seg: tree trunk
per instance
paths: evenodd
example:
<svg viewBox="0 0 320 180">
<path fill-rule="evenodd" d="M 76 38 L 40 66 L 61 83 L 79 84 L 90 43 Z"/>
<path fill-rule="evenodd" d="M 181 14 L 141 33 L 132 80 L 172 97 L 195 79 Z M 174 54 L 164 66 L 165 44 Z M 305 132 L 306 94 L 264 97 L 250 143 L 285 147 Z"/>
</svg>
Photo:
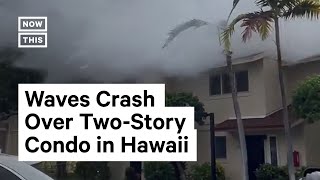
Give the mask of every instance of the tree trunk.
<svg viewBox="0 0 320 180">
<path fill-rule="evenodd" d="M 277 53 L 278 71 L 279 75 L 279 79 L 281 94 L 283 113 L 283 120 L 285 132 L 285 136 L 287 144 L 287 161 L 289 176 L 290 180 L 295 180 L 295 175 L 293 163 L 293 152 L 292 141 L 290 131 L 290 126 L 288 114 L 288 108 L 286 98 L 286 93 L 284 83 L 283 71 L 282 64 L 281 50 L 280 43 L 279 21 L 279 20 L 280 19 L 276 18 L 275 19 L 275 31 L 276 41 Z"/>
<path fill-rule="evenodd" d="M 237 124 L 239 137 L 241 152 L 242 157 L 243 177 L 242 179 L 244 180 L 248 180 L 249 179 L 248 172 L 247 155 L 247 151 L 245 135 L 243 123 L 241 117 L 241 113 L 237 95 L 237 88 L 233 70 L 231 56 L 231 52 L 229 51 L 227 52 L 226 53 L 226 57 L 228 72 L 230 80 L 230 84 L 232 89 L 232 97 L 235 114 L 237 120 Z"/>
<path fill-rule="evenodd" d="M 182 166 L 181 162 L 174 162 L 175 165 L 177 169 L 179 175 L 178 179 L 179 177 L 179 180 L 186 180 L 186 177 L 184 169 Z"/>
</svg>

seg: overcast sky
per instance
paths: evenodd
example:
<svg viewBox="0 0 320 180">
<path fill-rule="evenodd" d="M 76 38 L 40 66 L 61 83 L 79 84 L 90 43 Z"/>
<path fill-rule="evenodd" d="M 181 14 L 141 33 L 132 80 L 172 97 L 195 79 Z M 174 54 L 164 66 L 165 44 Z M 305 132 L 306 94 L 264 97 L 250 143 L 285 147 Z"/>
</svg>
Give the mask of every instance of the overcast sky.
<svg viewBox="0 0 320 180">
<path fill-rule="evenodd" d="M 27 66 L 43 68 L 49 71 L 50 79 L 55 80 L 62 80 L 75 77 L 88 77 L 98 80 L 107 80 L 126 77 L 132 77 L 137 74 L 142 74 L 148 69 L 159 71 L 169 74 L 194 74 L 218 65 L 224 61 L 222 49 L 219 45 L 217 28 L 217 24 L 227 17 L 232 5 L 232 0 L 91 0 L 0 0 L 1 27 L 0 25 L 1 38 L 0 45 L 5 46 L 10 45 L 17 46 L 17 16 L 48 16 L 48 49 L 25 49 L 26 55 L 20 62 Z M 282 48 L 286 61 L 293 61 L 320 53 L 319 47 L 320 41 L 320 23 L 316 21 L 298 20 L 294 21 L 281 23 Z M 234 57 L 239 57 L 264 51 L 271 55 L 275 55 L 273 37 L 263 42 L 255 37 L 247 44 L 242 43 L 240 37 L 240 31 L 235 34 L 233 41 L 233 47 Z M 167 33 L 177 25 L 194 18 L 208 21 L 212 24 L 196 29 L 191 29 L 183 33 L 177 38 L 165 49 L 161 48 L 167 37 Z M 249 0 L 242 0 L 235 12 L 233 18 L 237 14 L 254 10 L 254 3 Z"/>
</svg>

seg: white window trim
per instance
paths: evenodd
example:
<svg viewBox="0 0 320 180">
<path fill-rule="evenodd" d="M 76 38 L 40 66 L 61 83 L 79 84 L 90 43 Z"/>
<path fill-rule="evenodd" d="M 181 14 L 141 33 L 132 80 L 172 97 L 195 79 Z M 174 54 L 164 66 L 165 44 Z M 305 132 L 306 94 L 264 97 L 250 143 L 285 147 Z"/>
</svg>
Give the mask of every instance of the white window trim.
<svg viewBox="0 0 320 180">
<path fill-rule="evenodd" d="M 276 135 L 267 135 L 267 137 L 265 141 L 265 163 L 267 163 L 271 164 L 271 154 L 270 141 L 270 137 L 275 137 L 276 139 L 276 144 L 277 148 L 276 146 L 277 154 L 277 165 L 278 167 L 280 163 L 279 160 L 280 162 L 279 149 L 279 143 L 278 136 Z"/>
<path fill-rule="evenodd" d="M 223 75 L 227 73 L 225 72 L 219 72 L 221 73 L 214 74 L 210 74 L 209 77 L 209 82 L 211 81 L 210 78 L 213 76 L 219 76 L 220 80 L 220 94 L 214 94 L 216 95 L 211 94 L 211 83 L 209 83 L 209 95 L 211 97 L 216 97 L 227 96 L 231 96 L 232 93 L 223 93 Z M 246 70 L 242 70 L 234 71 L 234 78 L 236 78 L 236 73 L 241 71 L 247 71 L 248 75 L 248 91 L 246 91 L 236 92 L 239 94 L 246 94 L 250 93 L 250 74 L 248 69 Z"/>
</svg>

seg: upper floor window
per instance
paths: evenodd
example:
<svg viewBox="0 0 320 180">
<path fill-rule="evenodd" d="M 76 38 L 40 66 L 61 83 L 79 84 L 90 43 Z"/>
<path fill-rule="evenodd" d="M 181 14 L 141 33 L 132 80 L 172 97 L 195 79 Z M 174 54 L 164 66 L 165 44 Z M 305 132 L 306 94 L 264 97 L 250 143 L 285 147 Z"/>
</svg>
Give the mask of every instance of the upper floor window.
<svg viewBox="0 0 320 180">
<path fill-rule="evenodd" d="M 222 73 L 224 74 L 218 74 L 210 77 L 210 95 L 216 95 L 227 94 L 231 93 L 231 88 L 229 75 L 226 73 Z M 249 91 L 249 84 L 248 71 L 237 71 L 239 72 L 235 72 L 235 78 L 237 86 L 237 91 L 240 92 L 245 92 Z"/>
</svg>

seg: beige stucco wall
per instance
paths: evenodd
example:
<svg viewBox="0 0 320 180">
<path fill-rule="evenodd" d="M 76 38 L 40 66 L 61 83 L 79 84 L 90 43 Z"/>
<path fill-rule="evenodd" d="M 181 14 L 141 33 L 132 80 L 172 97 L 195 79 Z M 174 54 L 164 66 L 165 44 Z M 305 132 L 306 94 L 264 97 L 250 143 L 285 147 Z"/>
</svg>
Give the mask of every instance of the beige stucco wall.
<svg viewBox="0 0 320 180">
<path fill-rule="evenodd" d="M 281 109 L 281 96 L 279 84 L 278 72 L 277 63 L 275 60 L 271 59 L 265 59 L 263 63 L 263 78 L 265 90 L 266 104 L 266 110 L 267 114 L 269 114 L 280 109 Z"/>
<path fill-rule="evenodd" d="M 237 179 L 241 173 L 241 161 L 241 154 L 240 147 L 238 139 L 238 136 L 235 134 L 226 133 L 222 132 L 218 132 L 217 131 L 216 136 L 226 136 L 227 155 L 226 159 L 217 159 L 217 163 L 218 161 L 225 169 L 225 173 L 227 178 L 230 179 Z M 198 149 L 197 163 L 211 162 L 210 156 L 211 158 L 210 149 L 210 135 L 209 130 L 203 127 L 204 128 L 198 129 L 198 133 L 197 138 L 198 138 L 198 142 L 197 151 Z"/>
<path fill-rule="evenodd" d="M 315 62 L 310 62 L 293 66 L 286 67 L 287 89 L 289 103 L 292 99 L 292 95 L 298 84 L 302 82 L 304 80 L 309 76 L 317 74 L 320 74 L 320 62 L 318 61 L 313 61 Z M 319 154 L 320 150 L 320 146 L 319 142 L 318 137 L 320 137 L 320 124 L 318 121 L 317 123 L 311 124 L 305 123 L 304 130 L 304 141 L 305 147 L 306 165 L 311 166 L 320 166 L 320 158 Z"/>
<path fill-rule="evenodd" d="M 191 92 L 200 99 L 201 102 L 204 103 L 207 112 L 214 112 L 215 114 L 216 123 L 222 122 L 231 117 L 235 117 L 233 107 L 232 101 L 231 94 L 215 96 L 209 96 L 209 73 L 204 73 L 196 77 L 192 77 L 184 78 L 176 82 L 174 90 L 181 92 Z M 265 89 L 264 82 L 260 79 L 263 79 L 263 64 L 262 60 L 246 64 L 235 65 L 234 69 L 237 70 L 243 69 L 247 69 L 249 73 L 249 92 L 238 93 L 239 99 L 239 103 L 241 108 L 241 112 L 243 116 L 260 116 L 266 114 L 265 101 Z M 219 73 L 224 69 L 220 68 L 211 71 L 211 73 Z"/>
<path fill-rule="evenodd" d="M 293 141 L 293 149 L 294 151 L 298 151 L 300 156 L 300 164 L 301 166 L 305 166 L 306 164 L 305 145 L 304 127 L 301 123 L 300 125 L 293 128 L 292 128 L 291 132 L 291 136 Z M 279 165 L 283 166 L 287 165 L 287 149 L 286 142 L 284 134 L 284 131 L 278 131 L 276 134 L 278 138 L 279 164 Z"/>
<path fill-rule="evenodd" d="M 312 124 L 307 124 L 305 127 L 305 135 L 306 153 L 307 165 L 310 166 L 316 167 L 320 167 L 320 158 L 319 154 L 320 150 L 320 142 L 319 138 L 320 136 L 320 121 L 317 122 Z"/>
</svg>

